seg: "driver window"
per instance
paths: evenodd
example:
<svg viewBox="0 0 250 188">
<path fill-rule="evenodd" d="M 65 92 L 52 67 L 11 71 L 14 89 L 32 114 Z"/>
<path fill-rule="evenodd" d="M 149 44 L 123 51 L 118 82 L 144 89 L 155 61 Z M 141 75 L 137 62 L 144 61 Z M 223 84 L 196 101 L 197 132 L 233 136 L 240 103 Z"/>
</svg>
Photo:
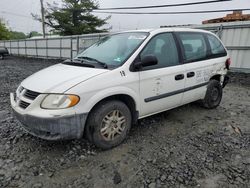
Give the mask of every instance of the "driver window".
<svg viewBox="0 0 250 188">
<path fill-rule="evenodd" d="M 141 53 L 140 56 L 141 60 L 144 56 L 149 55 L 153 55 L 157 57 L 158 63 L 159 64 L 151 66 L 147 67 L 144 67 L 143 70 L 148 70 L 162 68 L 178 65 L 179 65 L 179 61 L 177 48 L 172 34 L 170 33 L 164 33 L 156 36 L 148 43 Z"/>
</svg>

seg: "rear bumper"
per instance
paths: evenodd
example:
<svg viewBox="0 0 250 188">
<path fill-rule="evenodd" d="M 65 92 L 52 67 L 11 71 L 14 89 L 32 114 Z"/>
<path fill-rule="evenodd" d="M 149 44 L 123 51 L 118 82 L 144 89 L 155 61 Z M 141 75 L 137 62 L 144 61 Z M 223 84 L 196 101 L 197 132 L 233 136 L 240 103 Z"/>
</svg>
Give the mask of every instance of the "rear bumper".
<svg viewBox="0 0 250 188">
<path fill-rule="evenodd" d="M 33 135 L 46 140 L 62 140 L 77 139 L 82 138 L 84 130 L 85 124 L 87 118 L 87 114 L 76 114 L 68 116 L 52 117 L 44 118 L 46 117 L 39 117 L 27 114 L 23 114 L 19 112 L 18 111 L 13 103 L 14 103 L 12 94 L 11 96 L 11 104 L 13 111 L 14 116 L 21 122 L 25 130 L 32 135 Z"/>
</svg>

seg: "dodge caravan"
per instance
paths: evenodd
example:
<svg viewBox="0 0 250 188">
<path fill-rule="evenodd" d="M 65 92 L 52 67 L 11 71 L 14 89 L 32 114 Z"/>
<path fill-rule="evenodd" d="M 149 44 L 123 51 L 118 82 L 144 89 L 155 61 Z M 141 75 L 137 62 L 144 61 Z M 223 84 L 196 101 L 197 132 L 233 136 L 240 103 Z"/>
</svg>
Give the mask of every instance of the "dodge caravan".
<svg viewBox="0 0 250 188">
<path fill-rule="evenodd" d="M 222 98 L 223 88 L 229 79 L 226 75 L 230 65 L 230 59 L 224 46 L 217 36 L 207 31 L 193 29 L 175 28 L 161 28 L 163 29 L 132 31 L 118 33 L 107 36 L 80 53 L 73 59 L 49 67 L 34 74 L 23 81 L 14 93 L 10 94 L 12 108 L 15 116 L 22 123 L 25 130 L 31 134 L 46 140 L 78 139 L 84 136 L 100 148 L 109 149 L 122 143 L 128 134 L 131 127 L 139 119 L 158 113 L 195 101 L 200 101 L 205 108 L 212 109 L 219 105 Z"/>
</svg>

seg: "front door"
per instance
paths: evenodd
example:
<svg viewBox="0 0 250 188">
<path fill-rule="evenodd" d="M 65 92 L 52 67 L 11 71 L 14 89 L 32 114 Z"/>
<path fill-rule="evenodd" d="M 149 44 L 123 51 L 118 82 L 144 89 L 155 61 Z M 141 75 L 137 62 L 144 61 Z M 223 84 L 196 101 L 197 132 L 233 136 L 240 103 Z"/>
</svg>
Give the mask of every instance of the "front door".
<svg viewBox="0 0 250 188">
<path fill-rule="evenodd" d="M 174 38 L 172 33 L 161 33 L 152 38 L 150 41 L 142 51 L 140 55 L 141 60 L 143 56 L 150 55 L 155 55 L 158 60 L 158 64 L 153 66 L 145 67 L 139 72 L 140 80 L 140 101 L 141 107 L 140 116 L 142 117 L 179 106 L 181 103 L 185 81 L 184 66 L 180 62 L 177 49 Z"/>
</svg>

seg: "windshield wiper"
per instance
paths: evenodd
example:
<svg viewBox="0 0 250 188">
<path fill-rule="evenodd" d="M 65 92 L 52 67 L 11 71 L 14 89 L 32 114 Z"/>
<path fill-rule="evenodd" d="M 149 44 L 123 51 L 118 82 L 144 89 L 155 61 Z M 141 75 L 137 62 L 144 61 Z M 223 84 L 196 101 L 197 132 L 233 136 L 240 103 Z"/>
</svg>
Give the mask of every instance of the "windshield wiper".
<svg viewBox="0 0 250 188">
<path fill-rule="evenodd" d="M 104 69 L 108 68 L 108 65 L 107 64 L 96 59 L 91 57 L 85 56 L 80 56 L 76 58 L 79 59 L 84 59 L 90 61 L 94 61 L 103 66 L 103 68 L 106 68 Z"/>
</svg>

